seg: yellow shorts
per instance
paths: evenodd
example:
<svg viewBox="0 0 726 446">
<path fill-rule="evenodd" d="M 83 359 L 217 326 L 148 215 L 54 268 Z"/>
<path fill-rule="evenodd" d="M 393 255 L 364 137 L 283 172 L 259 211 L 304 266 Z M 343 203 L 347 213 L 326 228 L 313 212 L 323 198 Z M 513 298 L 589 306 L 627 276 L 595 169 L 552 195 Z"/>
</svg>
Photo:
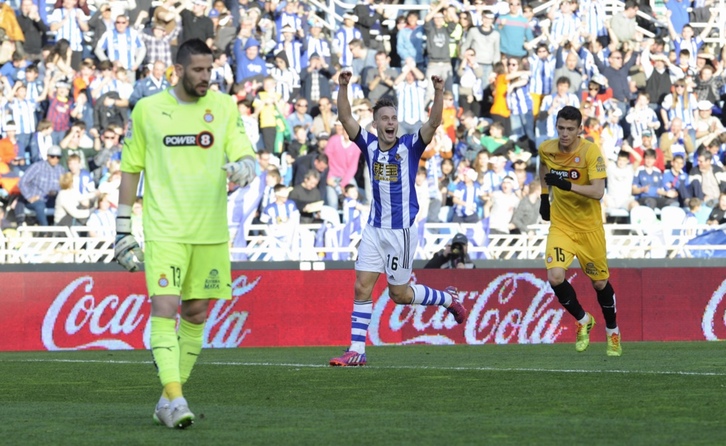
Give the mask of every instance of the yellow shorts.
<svg viewBox="0 0 726 446">
<path fill-rule="evenodd" d="M 145 246 L 145 266 L 147 287 L 149 296 L 164 295 L 180 295 L 182 300 L 199 299 L 220 299 L 227 300 L 231 299 L 231 264 L 228 243 L 208 245 L 146 241 Z"/>
<path fill-rule="evenodd" d="M 577 256 L 583 272 L 594 281 L 607 279 L 609 275 L 604 228 L 584 233 L 567 233 L 557 228 L 550 227 L 545 254 L 546 269 L 558 267 L 568 269 L 572 262 L 574 257 Z"/>
</svg>

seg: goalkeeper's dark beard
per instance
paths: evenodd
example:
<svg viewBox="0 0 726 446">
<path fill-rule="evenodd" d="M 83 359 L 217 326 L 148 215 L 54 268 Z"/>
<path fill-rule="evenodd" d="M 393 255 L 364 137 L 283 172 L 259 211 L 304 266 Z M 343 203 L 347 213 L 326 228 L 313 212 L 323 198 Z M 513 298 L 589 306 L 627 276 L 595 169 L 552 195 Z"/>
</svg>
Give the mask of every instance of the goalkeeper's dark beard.
<svg viewBox="0 0 726 446">
<path fill-rule="evenodd" d="M 182 84 L 186 94 L 192 97 L 204 97 L 209 89 L 208 83 L 206 84 L 206 88 L 203 93 L 199 93 L 196 89 L 194 85 L 185 73 L 185 74 L 181 80 Z M 196 86 L 200 86 L 204 83 L 200 83 Z"/>
</svg>

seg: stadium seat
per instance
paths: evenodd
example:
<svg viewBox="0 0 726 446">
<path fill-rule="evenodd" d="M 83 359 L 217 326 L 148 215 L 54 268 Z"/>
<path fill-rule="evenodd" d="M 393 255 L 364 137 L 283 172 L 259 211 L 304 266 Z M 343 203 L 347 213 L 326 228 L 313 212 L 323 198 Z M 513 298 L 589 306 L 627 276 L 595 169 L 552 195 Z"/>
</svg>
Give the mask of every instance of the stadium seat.
<svg viewBox="0 0 726 446">
<path fill-rule="evenodd" d="M 682 226 L 686 218 L 686 214 L 685 210 L 679 207 L 675 206 L 666 206 L 661 209 L 660 219 L 664 226 L 666 225 L 670 227 L 675 226 Z"/>
<path fill-rule="evenodd" d="M 658 225 L 659 221 L 657 216 L 654 210 L 647 206 L 640 206 L 633 208 L 630 212 L 630 223 L 634 225 L 640 225 L 646 227 L 650 227 Z"/>
<path fill-rule="evenodd" d="M 330 206 L 324 205 L 323 204 L 320 214 L 321 219 L 334 225 L 339 225 L 341 222 L 340 215 L 336 209 Z"/>
</svg>

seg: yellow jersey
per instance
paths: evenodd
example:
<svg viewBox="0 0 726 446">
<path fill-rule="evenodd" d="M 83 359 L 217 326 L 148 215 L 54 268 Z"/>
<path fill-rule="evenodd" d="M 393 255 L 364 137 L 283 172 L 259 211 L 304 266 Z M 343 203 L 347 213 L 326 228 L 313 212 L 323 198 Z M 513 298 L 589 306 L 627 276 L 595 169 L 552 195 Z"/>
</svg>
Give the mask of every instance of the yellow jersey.
<svg viewBox="0 0 726 446">
<path fill-rule="evenodd" d="M 194 103 L 180 103 L 169 89 L 139 101 L 133 110 L 122 152 L 121 171 L 131 173 L 144 172 L 143 228 L 145 240 L 195 244 L 215 244 L 228 242 L 226 171 L 221 168 L 228 161 L 236 161 L 245 156 L 255 156 L 252 146 L 247 136 L 236 106 L 230 96 L 211 91 Z"/>
<path fill-rule="evenodd" d="M 606 164 L 600 150 L 596 144 L 580 138 L 577 148 L 571 153 L 560 152 L 558 139 L 551 139 L 542 143 L 539 148 L 540 160 L 554 173 L 574 184 L 587 185 L 594 179 L 606 179 Z M 601 206 L 599 201 L 570 191 L 565 191 L 556 187 L 550 187 L 553 192 L 553 200 L 551 206 L 551 224 L 565 231 L 572 232 L 590 232 L 602 226 Z"/>
</svg>

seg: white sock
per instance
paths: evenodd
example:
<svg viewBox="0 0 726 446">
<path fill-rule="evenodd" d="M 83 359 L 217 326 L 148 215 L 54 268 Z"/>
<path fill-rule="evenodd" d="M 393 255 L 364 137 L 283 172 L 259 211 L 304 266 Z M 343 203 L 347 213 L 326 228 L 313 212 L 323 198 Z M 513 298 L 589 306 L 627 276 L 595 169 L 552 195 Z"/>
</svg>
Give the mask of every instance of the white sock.
<svg viewBox="0 0 726 446">
<path fill-rule="evenodd" d="M 170 404 L 171 409 L 173 410 L 180 405 L 188 405 L 186 400 L 183 396 L 181 397 L 175 398 Z"/>
<path fill-rule="evenodd" d="M 606 328 L 606 333 L 608 337 L 612 335 L 613 334 L 620 334 L 619 329 L 619 327 L 613 328 L 615 329 Z"/>
<path fill-rule="evenodd" d="M 578 320 L 578 322 L 580 325 L 584 325 L 590 322 L 590 317 L 588 313 L 586 312 L 584 317 L 582 319 Z"/>
</svg>

